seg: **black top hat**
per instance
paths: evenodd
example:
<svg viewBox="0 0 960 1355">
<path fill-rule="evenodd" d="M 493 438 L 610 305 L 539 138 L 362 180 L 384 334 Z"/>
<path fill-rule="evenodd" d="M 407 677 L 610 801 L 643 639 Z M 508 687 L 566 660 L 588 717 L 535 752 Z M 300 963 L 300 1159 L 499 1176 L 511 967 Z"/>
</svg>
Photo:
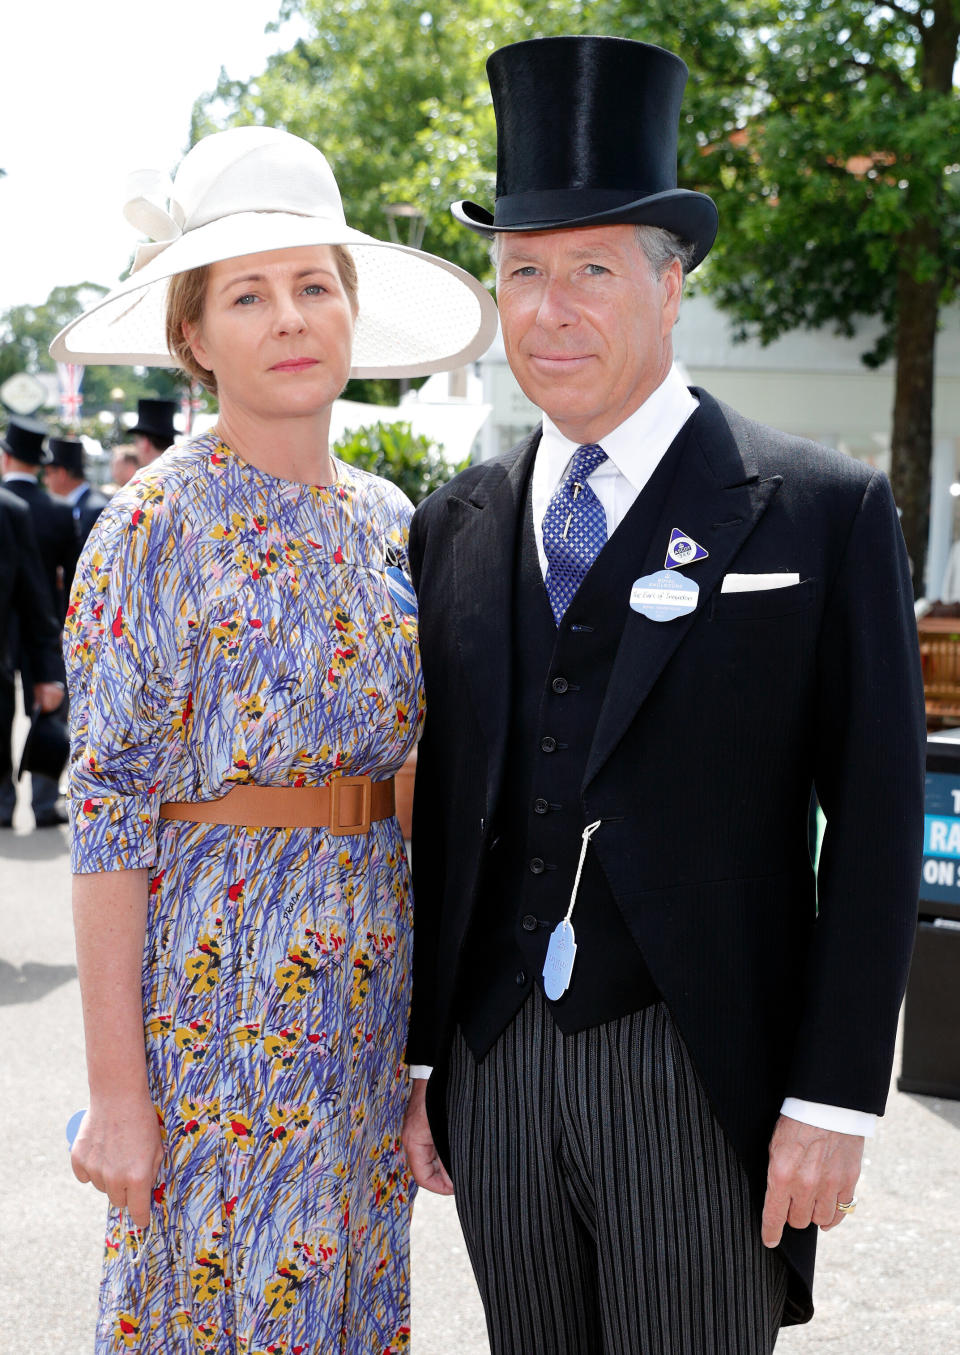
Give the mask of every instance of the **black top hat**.
<svg viewBox="0 0 960 1355">
<path fill-rule="evenodd" d="M 668 229 L 695 245 L 694 268 L 714 244 L 718 223 L 717 207 L 708 195 L 676 188 L 677 123 L 688 69 L 682 59 L 659 47 L 617 37 L 567 37 L 528 40 L 496 50 L 486 62 L 498 132 L 495 213 L 465 200 L 451 206 L 455 218 L 486 237 L 500 231 L 530 231 L 622 223 L 650 224 Z"/>
<path fill-rule="evenodd" d="M 83 443 L 77 439 L 51 437 L 48 444 L 50 453 L 49 464 L 61 467 L 77 478 L 84 479 L 84 454 Z"/>
<path fill-rule="evenodd" d="M 49 454 L 45 450 L 43 445 L 48 431 L 42 423 L 36 420 L 25 418 L 11 418 L 0 442 L 0 446 L 14 458 L 28 464 L 38 466 L 49 461 Z"/>
<path fill-rule="evenodd" d="M 175 441 L 176 433 L 174 426 L 174 417 L 179 407 L 177 401 L 152 398 L 143 398 L 138 400 L 138 415 L 137 424 L 129 431 L 133 434 L 143 434 L 159 440 L 165 440 L 169 446 Z"/>
</svg>

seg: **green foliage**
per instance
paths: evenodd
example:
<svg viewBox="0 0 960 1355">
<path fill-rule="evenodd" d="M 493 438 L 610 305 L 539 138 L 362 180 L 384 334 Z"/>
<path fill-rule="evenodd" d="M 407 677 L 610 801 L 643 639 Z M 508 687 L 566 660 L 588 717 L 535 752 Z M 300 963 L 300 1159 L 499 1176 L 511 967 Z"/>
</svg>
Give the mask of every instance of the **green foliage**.
<svg viewBox="0 0 960 1355">
<path fill-rule="evenodd" d="M 851 336 L 865 317 L 880 321 L 880 337 L 864 359 L 875 364 L 896 353 L 899 378 L 892 437 L 894 485 L 912 558 L 922 579 L 929 477 L 933 339 L 937 307 L 955 296 L 960 278 L 960 111 L 954 77 L 960 39 L 960 0 L 589 0 L 425 0 L 422 9 L 399 0 L 286 0 L 280 17 L 302 16 L 308 35 L 246 87 L 222 77 L 216 90 L 194 108 L 193 137 L 230 123 L 267 122 L 310 138 L 328 155 L 341 186 L 349 222 L 377 236 L 386 234 L 386 204 L 415 201 L 426 215 L 424 246 L 492 282 L 485 241 L 453 222 L 448 203 L 463 197 L 493 203 L 496 134 L 483 62 L 492 50 L 512 41 L 561 33 L 610 34 L 656 43 L 683 55 L 691 70 L 680 127 L 678 182 L 714 195 L 722 224 L 717 247 L 694 279 L 732 316 L 739 333 L 766 343 L 796 327 L 830 327 Z"/>
<path fill-rule="evenodd" d="M 924 10 L 906 3 L 893 8 L 863 0 L 797 0 L 787 8 L 760 0 L 744 10 L 744 80 L 738 136 L 704 141 L 705 178 L 713 178 L 722 224 L 720 243 L 705 272 L 706 286 L 739 323 L 741 331 L 767 342 L 794 328 L 830 326 L 849 336 L 863 316 L 879 317 L 883 335 L 867 361 L 880 361 L 894 351 L 903 283 L 937 280 L 943 303 L 954 297 L 960 277 L 960 201 L 956 130 L 960 117 L 960 102 L 952 76 L 960 35 L 960 9 L 955 5 Z M 912 247 L 911 232 L 918 220 L 935 224 L 938 246 L 934 251 Z"/>
<path fill-rule="evenodd" d="M 44 303 L 17 305 L 0 314 L 0 382 L 18 371 L 54 373 L 56 366 L 47 349 L 62 327 L 106 293 L 107 289 L 97 284 L 82 283 L 54 288 Z M 179 400 L 186 387 L 186 377 L 178 370 L 155 368 L 146 369 L 109 365 L 93 365 L 85 368 L 82 385 L 84 424 L 83 431 L 99 436 L 85 421 L 101 410 L 116 412 L 116 404 L 111 393 L 118 388 L 124 392 L 123 410 L 135 410 L 137 399 L 146 396 Z M 57 420 L 52 420 L 51 426 L 60 426 Z"/>
<path fill-rule="evenodd" d="M 450 465 L 445 459 L 440 446 L 424 435 L 414 435 L 408 422 L 389 423 L 379 423 L 347 432 L 332 448 L 334 455 L 349 463 L 388 479 L 400 488 L 415 505 L 464 467 Z"/>
</svg>

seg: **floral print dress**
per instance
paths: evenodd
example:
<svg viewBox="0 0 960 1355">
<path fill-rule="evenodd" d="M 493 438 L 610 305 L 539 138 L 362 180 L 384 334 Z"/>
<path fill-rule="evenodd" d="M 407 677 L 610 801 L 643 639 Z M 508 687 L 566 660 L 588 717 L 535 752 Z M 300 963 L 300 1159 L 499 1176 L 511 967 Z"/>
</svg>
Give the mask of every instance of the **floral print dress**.
<svg viewBox="0 0 960 1355">
<path fill-rule="evenodd" d="M 166 453 L 113 498 L 90 538 L 77 571 L 65 634 L 73 729 L 70 787 L 75 872 L 147 868 L 149 900 L 143 983 L 148 1074 L 165 1145 L 149 1231 L 140 1246 L 124 1212 L 109 1211 L 96 1350 L 161 1355 L 390 1355 L 408 1348 L 408 1230 L 412 1191 L 399 1140 L 408 1079 L 403 1060 L 410 976 L 411 904 L 406 858 L 396 818 L 372 823 L 369 835 L 336 836 L 323 829 L 250 829 L 157 819 L 160 802 L 216 799 L 246 781 L 268 786 L 316 785 L 339 775 L 392 776 L 417 740 L 423 712 L 414 605 L 403 585 L 410 503 L 388 482 L 338 462 L 336 484 L 323 488 L 285 481 L 256 470 L 212 435 Z"/>
</svg>

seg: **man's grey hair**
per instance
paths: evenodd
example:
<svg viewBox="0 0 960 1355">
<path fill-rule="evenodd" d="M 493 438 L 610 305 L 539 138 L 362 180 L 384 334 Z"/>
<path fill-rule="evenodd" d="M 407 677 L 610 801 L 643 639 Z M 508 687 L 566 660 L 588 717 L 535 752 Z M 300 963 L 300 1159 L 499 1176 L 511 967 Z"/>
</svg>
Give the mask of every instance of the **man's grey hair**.
<svg viewBox="0 0 960 1355">
<path fill-rule="evenodd" d="M 684 279 L 692 266 L 696 251 L 696 246 L 668 229 L 644 224 L 636 224 L 635 229 L 637 243 L 647 260 L 655 277 L 661 279 L 675 257 L 680 261 Z M 490 247 L 490 257 L 495 269 L 499 266 L 500 240 L 503 231 L 493 234 Z"/>
<path fill-rule="evenodd" d="M 696 253 L 696 246 L 668 229 L 649 225 L 639 224 L 634 227 L 639 246 L 646 256 L 656 277 L 661 278 L 675 257 L 680 261 L 684 279 L 690 270 Z"/>
</svg>

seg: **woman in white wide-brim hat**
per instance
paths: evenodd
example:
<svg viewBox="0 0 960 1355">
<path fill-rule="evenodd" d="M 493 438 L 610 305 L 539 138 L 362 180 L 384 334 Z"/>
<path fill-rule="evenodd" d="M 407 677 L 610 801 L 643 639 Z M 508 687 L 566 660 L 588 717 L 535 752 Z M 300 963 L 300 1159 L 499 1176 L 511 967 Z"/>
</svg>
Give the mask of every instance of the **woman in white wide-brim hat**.
<svg viewBox="0 0 960 1355">
<path fill-rule="evenodd" d="M 415 742 L 423 713 L 414 600 L 407 576 L 406 543 L 411 506 L 393 485 L 330 458 L 330 408 L 350 374 L 405 375 L 458 366 L 482 353 L 495 330 L 494 304 L 475 280 L 441 259 L 375 240 L 345 226 L 337 184 L 322 154 L 302 140 L 269 128 L 238 128 L 206 138 L 186 156 L 164 206 L 144 177 L 127 216 L 152 234 L 128 280 L 59 335 L 52 350 L 60 360 L 180 364 L 218 394 L 220 415 L 211 433 L 170 450 L 115 495 L 94 529 L 78 567 L 65 636 L 73 731 L 70 783 L 78 963 L 83 997 L 91 1103 L 73 1145 L 73 1170 L 111 1198 L 97 1351 L 399 1351 L 408 1345 L 408 1230 L 411 1190 L 399 1138 L 407 1081 L 403 1060 L 410 970 L 410 893 L 403 842 L 393 810 L 393 775 Z"/>
</svg>

